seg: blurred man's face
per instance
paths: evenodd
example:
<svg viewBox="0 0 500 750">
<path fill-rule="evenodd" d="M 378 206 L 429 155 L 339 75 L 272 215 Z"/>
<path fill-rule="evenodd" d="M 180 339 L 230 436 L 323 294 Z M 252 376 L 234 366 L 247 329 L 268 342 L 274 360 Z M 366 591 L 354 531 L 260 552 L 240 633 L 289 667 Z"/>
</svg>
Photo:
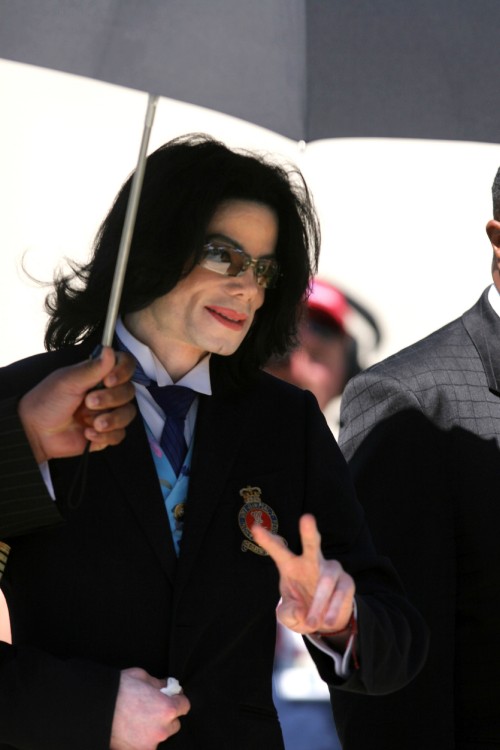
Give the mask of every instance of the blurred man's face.
<svg viewBox="0 0 500 750">
<path fill-rule="evenodd" d="M 320 407 L 323 411 L 333 398 L 341 395 L 346 384 L 347 374 L 349 370 L 349 359 L 351 343 L 350 337 L 343 331 L 332 323 L 328 324 L 311 316 L 302 322 L 299 328 L 299 347 L 291 353 L 287 359 L 273 364 L 267 369 L 275 375 L 301 388 L 311 391 L 317 398 Z"/>
<path fill-rule="evenodd" d="M 314 393 L 322 411 L 334 397 L 341 395 L 346 383 L 348 364 L 348 347 L 349 339 L 343 332 L 339 330 L 328 333 L 324 330 L 318 331 L 313 324 L 305 323 L 301 325 L 299 332 L 300 347 L 291 354 L 289 367 L 292 381 L 301 387 Z"/>
</svg>

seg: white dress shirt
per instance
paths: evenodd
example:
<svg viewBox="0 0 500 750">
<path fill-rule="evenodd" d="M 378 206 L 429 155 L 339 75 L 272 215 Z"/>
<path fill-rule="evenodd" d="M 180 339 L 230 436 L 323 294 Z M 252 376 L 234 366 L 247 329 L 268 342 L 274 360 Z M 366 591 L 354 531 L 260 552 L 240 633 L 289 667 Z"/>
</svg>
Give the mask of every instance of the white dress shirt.
<svg viewBox="0 0 500 750">
<path fill-rule="evenodd" d="M 488 301 L 495 312 L 500 318 L 500 294 L 495 285 L 492 284 L 489 289 L 488 294 Z"/>
<path fill-rule="evenodd" d="M 149 347 L 136 339 L 126 328 L 121 319 L 118 319 L 116 327 L 116 334 L 128 350 L 139 362 L 146 376 L 161 386 L 173 384 L 172 378 Z M 165 421 L 165 416 L 163 411 L 144 385 L 134 383 L 138 405 L 142 416 L 155 438 L 159 443 Z M 212 395 L 209 367 L 210 354 L 207 354 L 196 366 L 174 384 L 188 387 L 200 394 Z M 196 396 L 186 416 L 184 433 L 187 445 L 190 445 L 195 426 L 198 407 L 198 399 Z"/>
</svg>

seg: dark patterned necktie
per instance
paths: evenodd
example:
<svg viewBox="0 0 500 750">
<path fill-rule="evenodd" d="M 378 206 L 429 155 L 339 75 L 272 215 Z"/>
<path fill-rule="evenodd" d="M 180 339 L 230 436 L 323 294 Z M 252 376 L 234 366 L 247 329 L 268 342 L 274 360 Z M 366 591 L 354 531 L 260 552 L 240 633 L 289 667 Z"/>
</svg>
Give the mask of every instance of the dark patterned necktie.
<svg viewBox="0 0 500 750">
<path fill-rule="evenodd" d="M 187 446 L 184 434 L 185 419 L 196 395 L 196 391 L 184 386 L 171 385 L 161 386 L 147 376 L 136 358 L 136 368 L 132 380 L 145 386 L 155 400 L 165 413 L 166 419 L 160 439 L 160 445 L 171 465 L 177 477 L 180 473 L 187 451 Z M 117 348 L 130 353 L 126 346 L 117 338 Z"/>
<path fill-rule="evenodd" d="M 195 397 L 197 393 L 188 387 L 173 385 L 159 386 L 153 381 L 149 381 L 147 389 L 165 413 L 166 418 L 160 440 L 160 444 L 176 475 L 179 476 L 187 450 L 187 446 L 184 434 L 185 419 Z"/>
</svg>

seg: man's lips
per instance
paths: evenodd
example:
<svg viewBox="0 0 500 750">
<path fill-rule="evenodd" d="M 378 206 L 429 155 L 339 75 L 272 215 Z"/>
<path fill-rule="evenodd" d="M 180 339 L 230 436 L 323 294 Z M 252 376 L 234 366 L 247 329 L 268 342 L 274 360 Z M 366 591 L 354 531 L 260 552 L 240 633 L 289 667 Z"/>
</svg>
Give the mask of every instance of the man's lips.
<svg viewBox="0 0 500 750">
<path fill-rule="evenodd" d="M 240 331 L 248 317 L 247 315 L 228 308 L 217 306 L 209 306 L 211 307 L 206 307 L 207 311 L 221 324 L 233 330 Z"/>
</svg>

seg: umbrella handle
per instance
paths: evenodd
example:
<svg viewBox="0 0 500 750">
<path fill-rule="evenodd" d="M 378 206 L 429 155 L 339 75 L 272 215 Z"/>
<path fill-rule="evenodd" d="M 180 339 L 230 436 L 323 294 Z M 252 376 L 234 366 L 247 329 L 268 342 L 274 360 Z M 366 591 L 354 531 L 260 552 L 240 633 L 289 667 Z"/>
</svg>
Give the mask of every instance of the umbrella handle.
<svg viewBox="0 0 500 750">
<path fill-rule="evenodd" d="M 112 346 L 113 339 L 129 254 L 146 164 L 147 149 L 159 96 L 149 94 L 137 166 L 133 178 L 118 253 L 103 334 L 101 342 L 102 346 Z"/>
</svg>

